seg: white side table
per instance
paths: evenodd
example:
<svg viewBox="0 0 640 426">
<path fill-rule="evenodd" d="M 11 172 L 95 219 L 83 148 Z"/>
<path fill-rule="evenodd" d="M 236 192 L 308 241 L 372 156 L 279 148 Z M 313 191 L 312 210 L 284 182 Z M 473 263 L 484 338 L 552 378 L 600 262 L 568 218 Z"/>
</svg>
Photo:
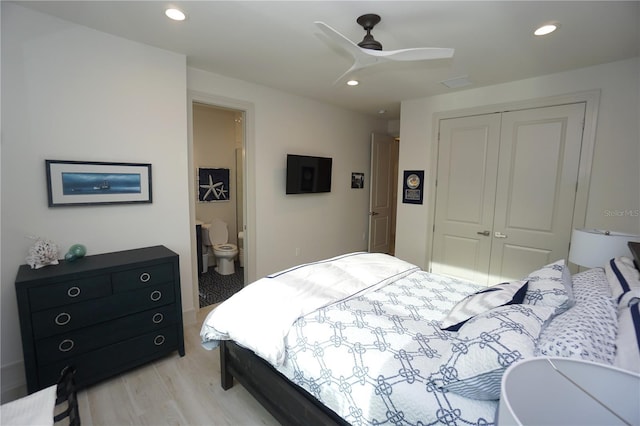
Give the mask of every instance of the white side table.
<svg viewBox="0 0 640 426">
<path fill-rule="evenodd" d="M 591 362 L 564 358 L 555 358 L 542 357 L 528 359 L 512 365 L 506 371 L 502 379 L 502 389 L 497 422 L 499 426 L 524 425 L 605 425 L 610 426 L 627 424 L 632 425 L 640 425 L 640 375 L 614 367 Z"/>
</svg>

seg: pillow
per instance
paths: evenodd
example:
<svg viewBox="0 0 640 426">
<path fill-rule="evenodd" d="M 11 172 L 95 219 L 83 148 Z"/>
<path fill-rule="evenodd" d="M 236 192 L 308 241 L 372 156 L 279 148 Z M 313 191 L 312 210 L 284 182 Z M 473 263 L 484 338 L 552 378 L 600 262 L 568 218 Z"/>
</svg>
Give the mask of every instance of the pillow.
<svg viewBox="0 0 640 426">
<path fill-rule="evenodd" d="M 616 302 L 620 302 L 620 298 L 627 292 L 635 289 L 640 290 L 640 272 L 635 267 L 632 260 L 626 257 L 619 257 L 610 260 L 605 266 L 605 272 L 611 291 L 612 296 L 616 299 Z"/>
<path fill-rule="evenodd" d="M 443 363 L 439 366 L 438 370 L 431 375 L 431 379 L 438 387 L 469 398 L 484 400 L 499 400 L 502 375 L 508 366 L 516 362 L 533 356 L 536 341 L 543 325 L 554 312 L 554 308 L 539 306 L 513 304 L 495 308 L 473 318 L 461 327 L 457 335 L 452 339 L 452 343 L 442 356 Z"/>
<path fill-rule="evenodd" d="M 640 304 L 635 304 L 630 307 L 622 309 L 619 316 L 618 333 L 616 340 L 616 354 L 614 364 L 617 367 L 635 372 L 640 374 Z"/>
<path fill-rule="evenodd" d="M 555 317 L 543 330 L 537 345 L 535 354 L 541 356 L 564 357 L 585 360 L 607 364 L 612 364 L 615 357 L 615 344 L 617 325 L 617 308 L 615 303 L 610 297 L 599 294 L 592 294 L 588 297 L 581 293 L 580 298 L 576 297 L 576 304 L 569 310 Z"/>
<path fill-rule="evenodd" d="M 573 294 L 575 299 L 575 303 L 578 303 L 582 300 L 587 300 L 595 295 L 599 295 L 611 298 L 611 291 L 603 268 L 593 268 L 573 275 Z"/>
<path fill-rule="evenodd" d="M 494 285 L 467 296 L 455 305 L 442 322 L 441 329 L 449 331 L 458 331 L 461 326 L 470 319 L 477 315 L 499 306 L 521 303 L 527 290 L 527 281 L 514 281 Z"/>
<path fill-rule="evenodd" d="M 618 303 L 618 307 L 619 311 L 625 308 L 631 307 L 632 305 L 640 303 L 640 289 L 635 289 L 627 292 L 620 296 Z"/>
<path fill-rule="evenodd" d="M 552 307 L 556 309 L 556 314 L 563 312 L 570 308 L 575 302 L 573 297 L 572 286 L 573 286 L 570 272 L 563 258 L 529 274 L 525 279 L 528 283 L 528 290 L 522 303 L 532 305 Z"/>
</svg>

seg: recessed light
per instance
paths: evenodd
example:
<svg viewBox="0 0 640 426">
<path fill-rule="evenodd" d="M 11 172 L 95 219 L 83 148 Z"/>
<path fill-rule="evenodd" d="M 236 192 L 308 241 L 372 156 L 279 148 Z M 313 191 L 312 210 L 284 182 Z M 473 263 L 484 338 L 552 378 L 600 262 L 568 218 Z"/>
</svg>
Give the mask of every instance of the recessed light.
<svg viewBox="0 0 640 426">
<path fill-rule="evenodd" d="M 347 80 L 347 85 L 352 86 L 356 86 L 360 83 L 359 82 L 358 80 L 349 80 L 348 82 Z"/>
<path fill-rule="evenodd" d="M 182 21 L 186 19 L 186 15 L 181 11 L 179 9 L 171 8 L 170 8 L 165 10 L 165 15 L 171 19 L 174 20 L 178 21 Z"/>
<path fill-rule="evenodd" d="M 382 115 L 386 113 L 387 112 L 386 109 L 380 109 L 378 112 L 378 114 Z"/>
<path fill-rule="evenodd" d="M 534 35 L 539 36 L 541 36 L 549 34 L 557 30 L 559 26 L 558 24 L 547 24 L 538 28 L 534 31 Z"/>
</svg>

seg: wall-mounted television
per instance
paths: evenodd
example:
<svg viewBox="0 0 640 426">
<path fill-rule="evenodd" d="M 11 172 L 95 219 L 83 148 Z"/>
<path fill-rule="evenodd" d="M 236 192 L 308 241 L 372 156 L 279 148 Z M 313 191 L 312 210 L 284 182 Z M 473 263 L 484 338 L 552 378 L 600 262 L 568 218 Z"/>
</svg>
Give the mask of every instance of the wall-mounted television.
<svg viewBox="0 0 640 426">
<path fill-rule="evenodd" d="M 286 194 L 316 193 L 331 192 L 332 158 L 312 156 L 308 156 L 288 154 L 287 157 L 286 180 Z"/>
</svg>

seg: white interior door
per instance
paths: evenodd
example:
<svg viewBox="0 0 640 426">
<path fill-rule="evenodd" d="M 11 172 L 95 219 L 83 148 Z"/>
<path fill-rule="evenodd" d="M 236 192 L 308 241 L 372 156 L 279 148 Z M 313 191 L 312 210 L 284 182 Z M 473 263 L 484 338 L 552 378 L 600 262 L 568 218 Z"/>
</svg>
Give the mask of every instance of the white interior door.
<svg viewBox="0 0 640 426">
<path fill-rule="evenodd" d="M 486 284 L 489 270 L 495 197 L 495 185 L 497 173 L 501 114 L 488 114 L 486 115 L 441 120 L 440 125 L 434 236 L 431 272 L 462 278 L 480 283 Z"/>
<path fill-rule="evenodd" d="M 503 113 L 495 214 L 490 271 L 490 281 L 497 282 L 521 278 L 531 271 L 559 259 L 567 258 L 571 233 L 577 184 L 585 103 L 566 105 Z"/>
<path fill-rule="evenodd" d="M 584 102 L 566 105 L 468 117 L 441 120 L 438 160 L 435 219 L 431 271 L 489 285 L 523 277 L 529 272 L 555 260 L 567 257 L 573 218 L 585 109 Z"/>
<path fill-rule="evenodd" d="M 371 134 L 371 173 L 370 196 L 368 252 L 375 252 L 389 253 L 392 228 L 394 203 L 393 198 L 394 173 L 398 147 L 393 137 L 379 134 Z"/>
</svg>

